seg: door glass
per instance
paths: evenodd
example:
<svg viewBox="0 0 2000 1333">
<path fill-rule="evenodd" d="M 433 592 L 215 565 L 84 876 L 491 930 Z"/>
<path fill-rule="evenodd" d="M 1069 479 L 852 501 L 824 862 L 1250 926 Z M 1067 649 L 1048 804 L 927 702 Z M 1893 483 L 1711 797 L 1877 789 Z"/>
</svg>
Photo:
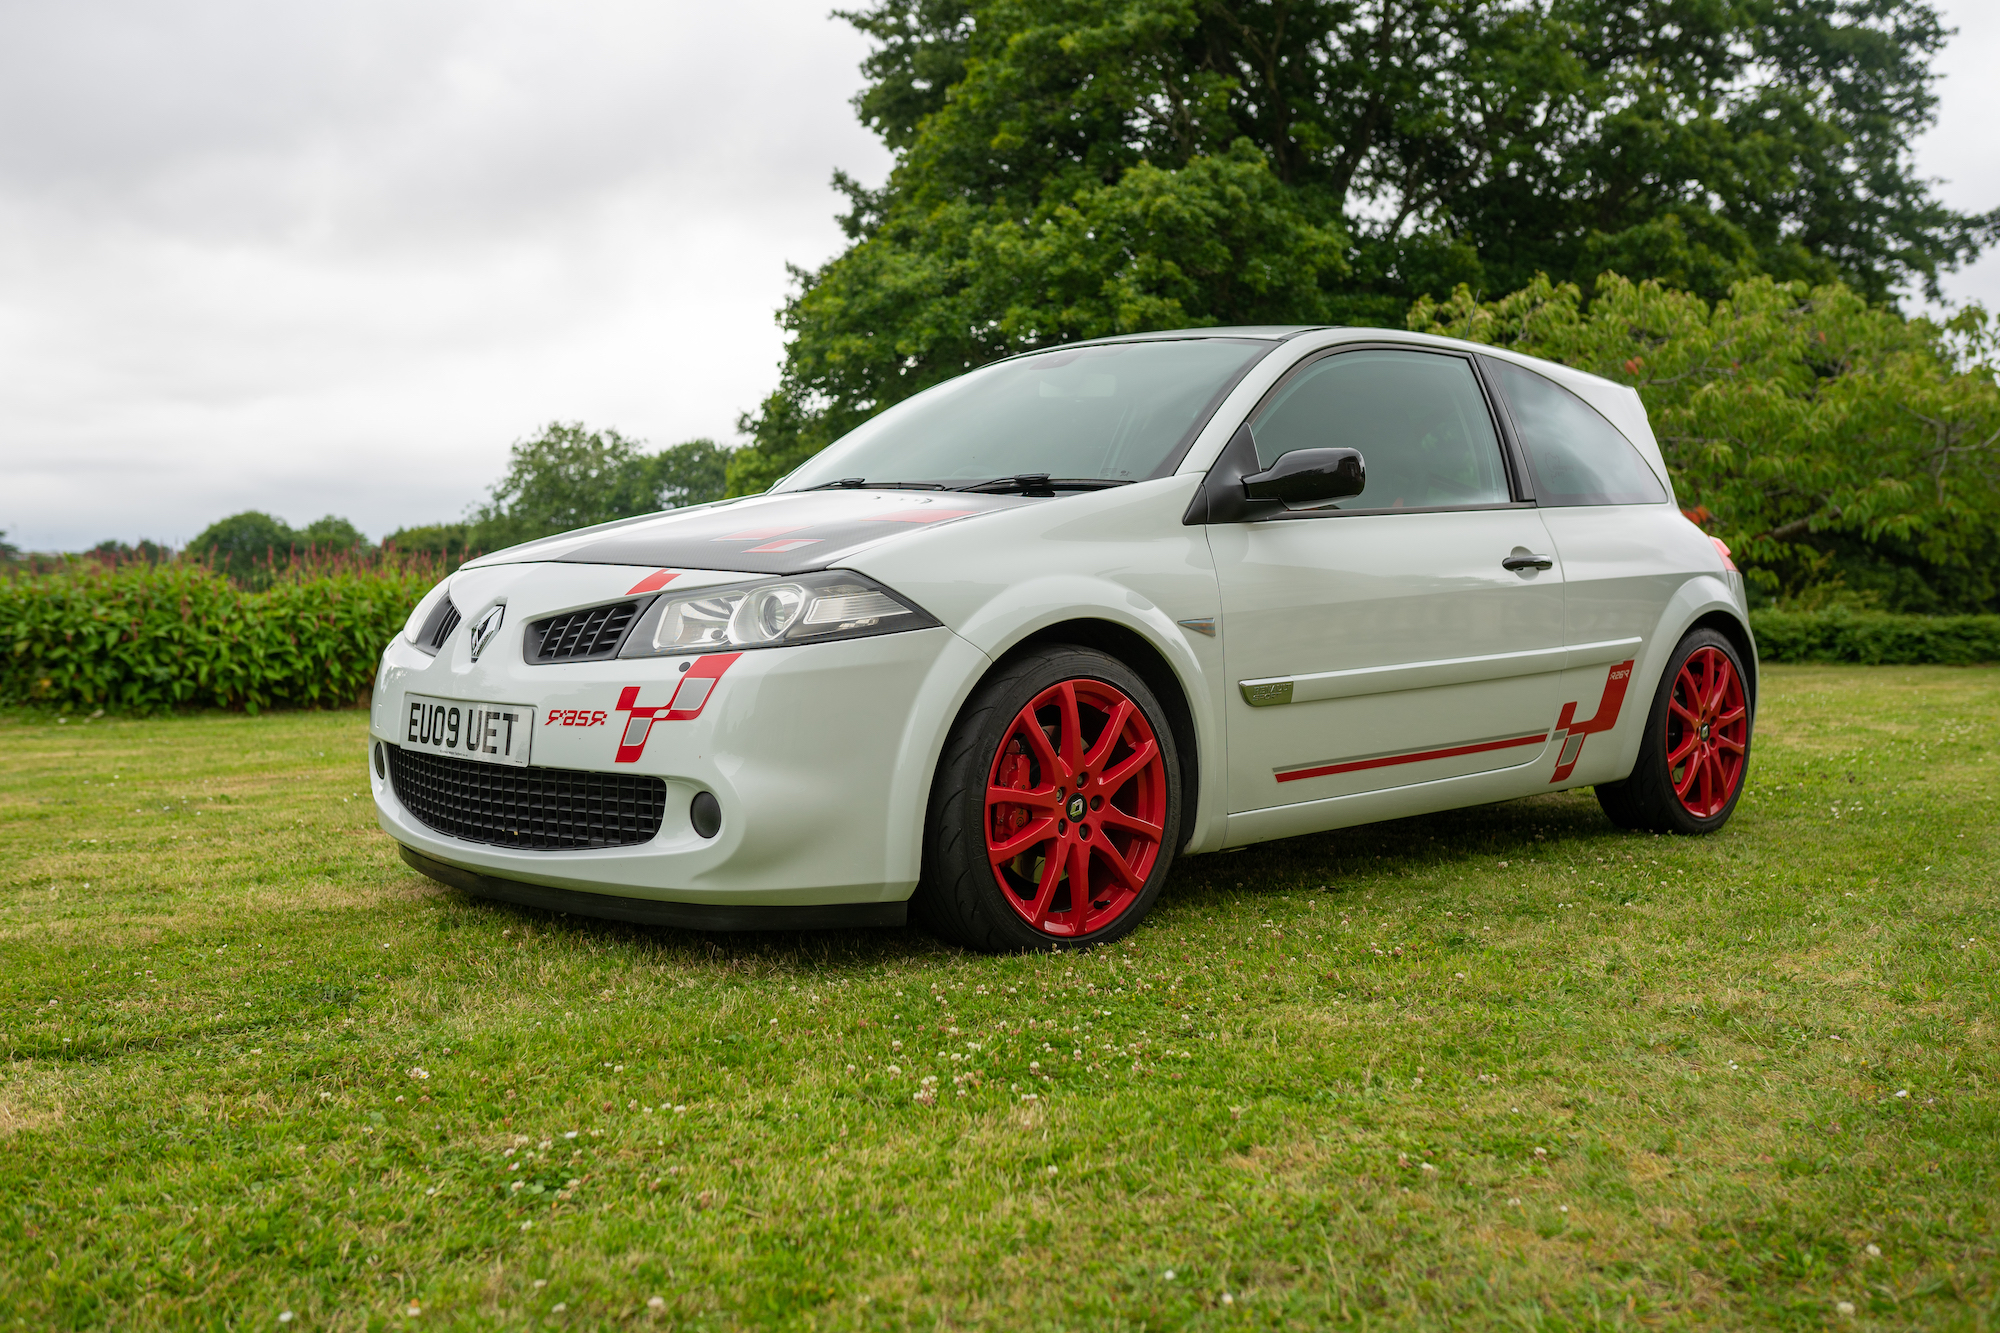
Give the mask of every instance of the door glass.
<svg viewBox="0 0 2000 1333">
<path fill-rule="evenodd" d="M 1579 397 L 1544 376 L 1497 360 L 1487 359 L 1530 461 L 1539 504 L 1547 506 L 1585 506 L 1665 502 L 1667 496 L 1656 475 L 1622 433 Z"/>
<path fill-rule="evenodd" d="M 1508 503 L 1510 496 L 1497 437 L 1471 367 L 1463 358 L 1414 351 L 1364 350 L 1333 355 L 1307 365 L 1282 386 L 1251 423 L 1260 462 L 1267 467 L 1285 453 L 1302 449 L 1346 447 L 1362 452 L 1367 480 L 1364 492 L 1324 507 L 1352 510 L 1420 509 Z"/>
</svg>

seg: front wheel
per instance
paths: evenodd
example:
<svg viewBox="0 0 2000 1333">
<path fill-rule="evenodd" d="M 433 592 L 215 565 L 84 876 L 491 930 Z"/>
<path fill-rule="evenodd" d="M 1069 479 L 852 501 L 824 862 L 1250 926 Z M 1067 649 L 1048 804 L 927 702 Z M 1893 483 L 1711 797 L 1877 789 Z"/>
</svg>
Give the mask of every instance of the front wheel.
<svg viewBox="0 0 2000 1333">
<path fill-rule="evenodd" d="M 1150 909 L 1167 875 L 1178 837 L 1180 786 L 1176 750 L 1162 708 L 1141 679 L 1117 660 L 1093 649 L 1056 647 L 1025 655 L 983 684 L 957 721 L 940 761 L 927 820 L 923 881 L 915 901 L 920 920 L 954 943 L 987 952 L 1096 945 L 1126 935 Z"/>
<path fill-rule="evenodd" d="M 1733 643 L 1714 630 L 1696 629 L 1684 637 L 1670 659 L 1649 714 L 1646 731 L 1632 775 L 1623 782 L 1597 785 L 1598 802 L 1613 822 L 1624 828 L 1691 834 L 1714 832 L 1728 821 L 1741 794 L 1749 756 L 1752 720 L 1742 664 Z"/>
</svg>

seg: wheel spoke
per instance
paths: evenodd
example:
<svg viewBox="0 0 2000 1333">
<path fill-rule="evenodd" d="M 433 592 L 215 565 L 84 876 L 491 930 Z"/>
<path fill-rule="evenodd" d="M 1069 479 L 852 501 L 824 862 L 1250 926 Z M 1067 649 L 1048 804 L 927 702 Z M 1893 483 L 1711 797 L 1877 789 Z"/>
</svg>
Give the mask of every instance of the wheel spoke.
<svg viewBox="0 0 2000 1333">
<path fill-rule="evenodd" d="M 1677 795 L 1687 804 L 1689 794 L 1694 788 L 1698 780 L 1702 763 L 1702 756 L 1698 747 L 1687 760 L 1687 764 L 1682 780 L 1674 786 Z"/>
<path fill-rule="evenodd" d="M 1128 862 L 1110 842 L 1098 841 L 1094 848 L 1095 854 L 1110 863 L 1114 871 L 1130 890 L 1136 893 L 1144 888 L 1144 879 L 1138 876 Z"/>
<path fill-rule="evenodd" d="M 1092 894 L 1089 879 L 1090 848 L 1080 838 L 1071 842 L 1069 848 L 1070 914 L 1075 934 L 1081 935 L 1084 931 Z"/>
<path fill-rule="evenodd" d="M 1079 713 L 1075 682 L 1065 681 L 1059 687 L 1060 713 L 1060 755 L 1066 777 L 1073 777 L 1082 768 L 1082 755 Z"/>
<path fill-rule="evenodd" d="M 1046 816 L 1024 827 L 1002 843 L 994 843 L 989 839 L 989 859 L 998 864 L 1010 861 L 1037 844 L 1057 836 L 1054 818 Z"/>
<path fill-rule="evenodd" d="M 1699 719 L 1695 713 L 1681 704 L 1677 698 L 1669 699 L 1669 708 L 1672 713 L 1676 714 L 1690 727 L 1699 727 Z"/>
<path fill-rule="evenodd" d="M 1066 849 L 1059 843 L 1046 854 L 1041 882 L 1037 886 L 1036 897 L 1025 913 L 1031 925 L 1039 929 L 1044 928 L 1057 885 L 1061 878 L 1066 859 Z"/>
<path fill-rule="evenodd" d="M 1113 794 L 1137 773 L 1153 761 L 1158 754 L 1158 744 L 1149 737 L 1128 756 L 1112 769 L 1100 774 L 1100 787 Z"/>
<path fill-rule="evenodd" d="M 1017 720 L 1017 728 L 1042 764 L 1045 785 L 1054 786 L 1054 780 L 1067 781 L 1072 772 L 1064 766 L 1039 724 L 1035 721 L 1031 706 L 1030 710 L 1025 711 L 1023 719 Z"/>
<path fill-rule="evenodd" d="M 1018 789 L 994 786 L 989 786 L 987 794 L 987 805 L 1018 805 L 1040 810 L 1055 810 L 1060 804 L 1053 786 L 1034 789 Z"/>
<path fill-rule="evenodd" d="M 1086 769 L 1100 769 L 1118 741 L 1135 710 L 1131 702 L 1121 700 L 1111 712 L 1110 718 L 1096 743 L 1082 759 L 1082 766 Z"/>
<path fill-rule="evenodd" d="M 1101 822 L 1103 826 L 1124 829 L 1143 839 L 1157 844 L 1162 839 L 1163 831 L 1161 827 L 1108 804 L 1101 812 Z"/>
<path fill-rule="evenodd" d="M 1691 729 L 1686 732 L 1682 744 L 1667 755 L 1666 762 L 1669 769 L 1674 767 L 1694 749 L 1699 746 L 1699 735 L 1697 731 Z"/>
<path fill-rule="evenodd" d="M 1735 755 L 1743 755 L 1746 751 L 1746 747 L 1743 743 L 1725 735 L 1717 734 L 1714 738 L 1715 745 L 1719 748 L 1725 748 Z"/>
</svg>

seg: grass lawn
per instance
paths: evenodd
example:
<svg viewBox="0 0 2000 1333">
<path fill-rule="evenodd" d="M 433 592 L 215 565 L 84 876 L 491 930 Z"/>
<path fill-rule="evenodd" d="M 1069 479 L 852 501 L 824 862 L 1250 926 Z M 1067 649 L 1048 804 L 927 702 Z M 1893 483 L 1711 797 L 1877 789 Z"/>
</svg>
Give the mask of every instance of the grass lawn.
<svg viewBox="0 0 2000 1333">
<path fill-rule="evenodd" d="M 915 931 L 712 937 L 623 927 L 472 902 L 408 872 L 373 822 L 360 712 L 125 720 L 0 713 L 0 1324 L 33 1328 L 878 1327 L 2000 1327 L 2000 1050 L 1994 799 L 2000 788 L 2000 671 L 1922 668 L 1772 668 L 1748 796 L 1724 834 L 1701 841 L 1615 833 L 1586 792 L 1561 794 L 1184 861 L 1152 921 L 1124 945 L 1082 956 L 967 957 Z"/>
</svg>

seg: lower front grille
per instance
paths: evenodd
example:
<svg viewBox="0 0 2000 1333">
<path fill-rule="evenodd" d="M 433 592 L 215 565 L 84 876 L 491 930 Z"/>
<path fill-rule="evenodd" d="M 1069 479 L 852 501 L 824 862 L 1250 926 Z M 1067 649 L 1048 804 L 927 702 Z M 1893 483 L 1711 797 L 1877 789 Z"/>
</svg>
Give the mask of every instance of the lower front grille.
<svg viewBox="0 0 2000 1333">
<path fill-rule="evenodd" d="M 515 768 L 387 746 L 391 784 L 400 802 L 423 824 L 450 837 L 492 845 L 528 849 L 572 849 L 638 845 L 654 839 L 662 824 L 666 800 L 666 782 L 655 777 L 536 767 Z"/>
</svg>

